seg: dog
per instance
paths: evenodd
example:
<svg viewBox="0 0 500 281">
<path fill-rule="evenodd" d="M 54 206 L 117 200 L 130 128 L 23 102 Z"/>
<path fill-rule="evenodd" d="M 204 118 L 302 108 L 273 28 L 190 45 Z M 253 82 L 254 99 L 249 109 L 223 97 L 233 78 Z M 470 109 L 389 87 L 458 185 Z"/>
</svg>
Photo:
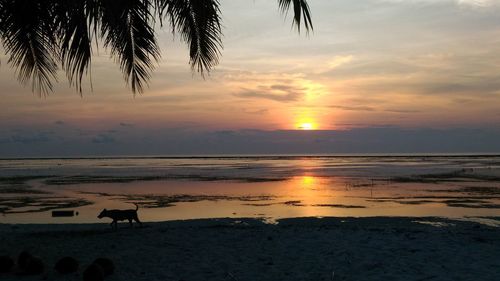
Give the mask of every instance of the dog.
<svg viewBox="0 0 500 281">
<path fill-rule="evenodd" d="M 104 217 L 108 217 L 114 220 L 110 223 L 111 227 L 117 230 L 117 225 L 118 221 L 128 220 L 130 224 L 131 228 L 133 225 L 132 221 L 135 220 L 142 228 L 142 222 L 139 220 L 137 212 L 139 208 L 138 204 L 134 204 L 136 207 L 136 209 L 120 210 L 116 210 L 118 209 L 111 210 L 103 209 L 99 215 L 97 216 L 100 220 Z"/>
</svg>

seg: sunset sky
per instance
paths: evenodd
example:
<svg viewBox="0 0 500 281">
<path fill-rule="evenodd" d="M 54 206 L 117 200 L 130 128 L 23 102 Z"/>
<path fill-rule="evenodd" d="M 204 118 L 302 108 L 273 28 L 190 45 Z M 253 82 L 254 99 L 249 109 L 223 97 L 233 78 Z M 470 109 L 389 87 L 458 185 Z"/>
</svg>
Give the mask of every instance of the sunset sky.
<svg viewBox="0 0 500 281">
<path fill-rule="evenodd" d="M 395 152 L 500 152 L 500 0 L 310 0 L 315 32 L 298 34 L 291 26 L 291 19 L 281 17 L 275 0 L 221 0 L 224 30 L 224 48 L 220 63 L 205 80 L 189 70 L 187 47 L 166 28 L 158 31 L 163 56 L 145 93 L 135 96 L 127 89 L 117 65 L 102 48 L 94 58 L 92 68 L 93 92 L 88 83 L 82 97 L 69 86 L 63 73 L 59 75 L 59 83 L 52 94 L 45 98 L 38 98 L 29 87 L 20 86 L 2 51 L 0 74 L 0 157 L 129 154 L 290 153 Z M 286 139 L 286 149 L 279 143 Z M 271 149 L 274 144 L 282 149 Z"/>
</svg>

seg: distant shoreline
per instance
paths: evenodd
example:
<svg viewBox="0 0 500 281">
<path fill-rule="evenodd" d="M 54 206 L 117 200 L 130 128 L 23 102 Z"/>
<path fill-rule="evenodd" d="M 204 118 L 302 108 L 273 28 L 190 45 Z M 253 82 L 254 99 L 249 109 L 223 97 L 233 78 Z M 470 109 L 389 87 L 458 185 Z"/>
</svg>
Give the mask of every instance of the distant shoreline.
<svg viewBox="0 0 500 281">
<path fill-rule="evenodd" d="M 125 159 L 289 159 L 312 158 L 376 158 L 391 157 L 395 158 L 416 157 L 425 157 L 429 158 L 442 157 L 448 157 L 452 158 L 457 157 L 500 157 L 500 152 L 485 152 L 481 153 L 371 153 L 319 154 L 279 154 L 275 155 L 267 154 L 248 154 L 236 155 L 232 154 L 222 155 L 180 155 L 158 156 L 101 156 L 49 157 L 14 157 L 0 158 L 0 161 L 5 160 L 80 160 L 78 159 L 87 160 Z"/>
</svg>

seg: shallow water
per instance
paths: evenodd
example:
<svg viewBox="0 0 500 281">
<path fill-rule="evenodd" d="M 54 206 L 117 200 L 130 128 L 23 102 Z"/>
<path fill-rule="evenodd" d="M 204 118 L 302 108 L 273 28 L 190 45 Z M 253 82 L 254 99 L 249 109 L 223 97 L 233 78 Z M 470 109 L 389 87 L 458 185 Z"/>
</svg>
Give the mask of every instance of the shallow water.
<svg viewBox="0 0 500 281">
<path fill-rule="evenodd" d="M 103 208 L 118 209 L 134 208 L 133 202 L 140 205 L 140 218 L 145 221 L 225 217 L 260 217 L 270 220 L 291 217 L 320 216 L 433 216 L 456 217 L 500 216 L 500 181 L 496 176 L 500 168 L 500 156 L 441 156 L 361 157 L 232 157 L 198 158 L 130 158 L 108 159 L 36 159 L 0 160 L 0 189 L 12 191 L 0 193 L 0 207 L 4 212 L 0 219 L 0 223 L 57 223 L 98 222 L 97 215 Z M 79 215 L 67 218 L 52 218 L 51 213 L 52 209 L 75 210 Z M 427 176 L 414 178 L 413 175 L 422 175 L 437 174 L 442 176 L 436 178 Z M 59 202 L 72 203 L 64 207 Z M 28 176 L 37 178 L 18 178 Z"/>
</svg>

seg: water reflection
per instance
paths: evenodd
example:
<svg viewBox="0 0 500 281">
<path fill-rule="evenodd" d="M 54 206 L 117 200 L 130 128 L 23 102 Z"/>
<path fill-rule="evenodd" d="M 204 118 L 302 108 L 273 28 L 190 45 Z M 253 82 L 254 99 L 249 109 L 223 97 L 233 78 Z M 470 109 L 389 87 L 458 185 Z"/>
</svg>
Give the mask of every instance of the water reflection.
<svg viewBox="0 0 500 281">
<path fill-rule="evenodd" d="M 318 180 L 315 176 L 305 175 L 304 176 L 296 177 L 291 180 L 288 184 L 290 185 L 293 190 L 291 193 L 287 194 L 287 197 L 291 198 L 293 197 L 298 202 L 296 210 L 291 210 L 294 211 L 294 216 L 315 216 L 315 207 L 310 203 L 320 201 L 322 196 L 321 191 L 317 188 Z"/>
<path fill-rule="evenodd" d="M 304 188 L 310 189 L 314 189 L 314 187 L 316 183 L 316 178 L 313 176 L 302 176 L 301 179 L 301 186 Z"/>
<path fill-rule="evenodd" d="M 0 218 L 0 223 L 58 223 L 97 222 L 96 215 L 103 209 L 128 209 L 133 207 L 132 203 L 139 203 L 140 218 L 146 221 L 157 221 L 181 219 L 230 217 L 268 217 L 275 218 L 317 216 L 446 216 L 450 217 L 467 216 L 491 216 L 498 215 L 499 196 L 481 194 L 481 203 L 469 193 L 456 193 L 461 185 L 470 189 L 472 185 L 478 185 L 483 191 L 488 183 L 483 182 L 439 183 L 398 183 L 383 181 L 373 181 L 369 179 L 317 176 L 310 172 L 287 180 L 258 182 L 224 181 L 167 180 L 56 185 L 45 185 L 42 180 L 30 181 L 29 184 L 48 194 L 39 194 L 31 207 L 19 204 L 15 211 L 32 211 L 44 206 L 44 195 L 53 205 L 55 199 L 70 201 L 84 200 L 93 204 L 69 209 L 80 212 L 78 217 L 51 218 L 51 211 L 23 213 L 6 213 Z M 11 194 L 12 198 L 1 197 L 0 208 L 22 198 L 26 198 L 26 194 L 17 195 Z M 473 207 L 467 208 L 467 200 L 476 200 Z M 489 208 L 478 208 L 479 204 L 485 205 Z M 489 183 L 493 188 L 496 183 Z"/>
</svg>

